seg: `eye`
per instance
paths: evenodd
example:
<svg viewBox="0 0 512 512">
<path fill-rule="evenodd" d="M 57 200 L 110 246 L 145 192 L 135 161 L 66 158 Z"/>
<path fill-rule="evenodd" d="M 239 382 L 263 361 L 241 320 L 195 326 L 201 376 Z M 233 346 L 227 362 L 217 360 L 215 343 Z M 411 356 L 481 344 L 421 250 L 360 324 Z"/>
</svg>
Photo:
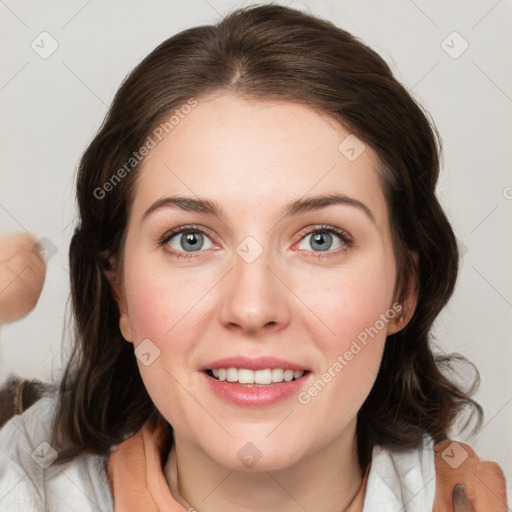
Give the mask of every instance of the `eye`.
<svg viewBox="0 0 512 512">
<path fill-rule="evenodd" d="M 166 245 L 170 242 L 170 247 L 173 249 L 168 251 L 179 258 L 183 257 L 187 258 L 195 256 L 191 253 L 198 252 L 204 248 L 208 249 L 211 248 L 211 239 L 209 247 L 207 242 L 205 248 L 205 240 L 209 240 L 207 233 L 201 228 L 193 226 L 182 226 L 167 233 L 161 238 L 160 243 L 161 246 Z"/>
<path fill-rule="evenodd" d="M 308 237 L 311 237 L 309 242 L 305 244 L 312 247 L 316 257 L 321 257 L 322 255 L 317 253 L 326 252 L 338 254 L 345 251 L 352 246 L 353 241 L 350 235 L 343 230 L 333 226 L 322 225 L 311 230 L 301 239 L 301 242 L 305 241 Z M 338 246 L 333 249 L 340 249 L 332 251 L 332 244 L 337 245 L 333 238 L 338 238 Z M 310 250 L 308 247 L 300 247 L 303 249 Z"/>
<path fill-rule="evenodd" d="M 159 241 L 160 246 L 166 246 L 169 253 L 179 258 L 187 258 L 194 257 L 194 253 L 201 252 L 201 249 L 208 249 L 212 247 L 210 238 L 205 230 L 197 226 L 190 225 L 176 228 L 165 234 Z M 307 248 L 308 252 L 313 252 L 314 257 L 322 257 L 322 252 L 330 253 L 327 256 L 344 252 L 353 245 L 353 240 L 349 234 L 343 230 L 333 226 L 324 225 L 316 227 L 305 234 L 301 239 L 301 243 L 309 237 L 312 237 L 309 244 L 313 251 Z M 338 239 L 336 250 L 331 250 L 334 238 Z"/>
</svg>

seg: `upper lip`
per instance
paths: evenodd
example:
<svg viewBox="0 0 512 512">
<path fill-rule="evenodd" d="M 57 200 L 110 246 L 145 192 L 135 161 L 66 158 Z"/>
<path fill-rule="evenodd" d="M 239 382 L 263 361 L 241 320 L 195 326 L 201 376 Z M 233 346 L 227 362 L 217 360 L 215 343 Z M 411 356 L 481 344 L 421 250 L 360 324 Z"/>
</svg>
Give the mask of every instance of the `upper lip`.
<svg viewBox="0 0 512 512">
<path fill-rule="evenodd" d="M 263 356 L 255 358 L 244 356 L 234 356 L 216 360 L 208 363 L 198 368 L 202 371 L 221 368 L 232 368 L 256 370 L 269 369 L 288 369 L 296 371 L 306 371 L 307 369 L 304 365 L 278 358 L 267 356 Z"/>
</svg>

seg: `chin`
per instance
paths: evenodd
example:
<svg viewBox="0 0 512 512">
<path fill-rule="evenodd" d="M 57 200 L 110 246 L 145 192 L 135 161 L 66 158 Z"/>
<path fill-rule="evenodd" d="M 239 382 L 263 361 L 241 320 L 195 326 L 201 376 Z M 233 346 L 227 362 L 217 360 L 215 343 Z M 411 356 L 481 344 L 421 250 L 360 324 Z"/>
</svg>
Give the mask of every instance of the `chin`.
<svg viewBox="0 0 512 512">
<path fill-rule="evenodd" d="M 208 449 L 208 454 L 213 460 L 231 470 L 252 472 L 275 471 L 288 468 L 298 462 L 303 453 L 303 449 L 298 451 L 297 447 L 301 443 L 286 443 L 277 437 L 271 442 L 264 438 L 266 434 L 251 442 L 248 437 L 231 439 L 227 446 L 220 450 L 213 453 Z"/>
</svg>

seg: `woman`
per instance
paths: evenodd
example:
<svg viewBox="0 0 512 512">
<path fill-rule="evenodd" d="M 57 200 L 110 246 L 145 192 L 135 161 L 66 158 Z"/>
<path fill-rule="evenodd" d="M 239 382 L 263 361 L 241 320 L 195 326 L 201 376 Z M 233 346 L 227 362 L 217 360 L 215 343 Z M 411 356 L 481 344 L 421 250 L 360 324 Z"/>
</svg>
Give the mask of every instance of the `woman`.
<svg viewBox="0 0 512 512">
<path fill-rule="evenodd" d="M 46 397 L 0 430 L 1 444 L 10 447 L 2 461 L 1 503 L 24 510 L 252 510 L 380 511 L 385 510 L 507 510 L 503 475 L 496 463 L 480 462 L 468 444 L 452 443 L 447 435 L 459 414 L 472 407 L 481 420 L 481 407 L 443 374 L 453 359 L 433 354 L 429 344 L 431 325 L 451 296 L 456 282 L 459 255 L 453 231 L 435 195 L 440 151 L 435 129 L 379 56 L 348 33 L 323 20 L 289 8 L 270 5 L 237 10 L 215 26 L 196 27 L 169 38 L 144 59 L 121 85 L 102 127 L 82 157 L 76 185 L 80 220 L 70 246 L 71 283 L 77 342 L 56 398 Z"/>
</svg>

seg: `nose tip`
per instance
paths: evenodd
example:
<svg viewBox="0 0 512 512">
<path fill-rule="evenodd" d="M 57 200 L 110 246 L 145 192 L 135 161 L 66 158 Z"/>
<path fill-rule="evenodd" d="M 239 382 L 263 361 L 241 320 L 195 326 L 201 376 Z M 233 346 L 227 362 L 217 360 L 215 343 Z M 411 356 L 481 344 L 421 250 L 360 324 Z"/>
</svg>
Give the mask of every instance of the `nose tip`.
<svg viewBox="0 0 512 512">
<path fill-rule="evenodd" d="M 223 306 L 220 311 L 221 321 L 226 325 L 242 327 L 246 332 L 254 334 L 262 328 L 268 332 L 282 324 L 286 324 L 287 310 L 283 294 L 283 282 L 276 276 L 276 272 L 272 269 L 269 255 L 255 239 L 247 240 L 251 237 L 246 237 L 246 244 L 239 245 L 244 251 L 235 256 L 235 260 L 229 276 L 225 283 Z"/>
</svg>

